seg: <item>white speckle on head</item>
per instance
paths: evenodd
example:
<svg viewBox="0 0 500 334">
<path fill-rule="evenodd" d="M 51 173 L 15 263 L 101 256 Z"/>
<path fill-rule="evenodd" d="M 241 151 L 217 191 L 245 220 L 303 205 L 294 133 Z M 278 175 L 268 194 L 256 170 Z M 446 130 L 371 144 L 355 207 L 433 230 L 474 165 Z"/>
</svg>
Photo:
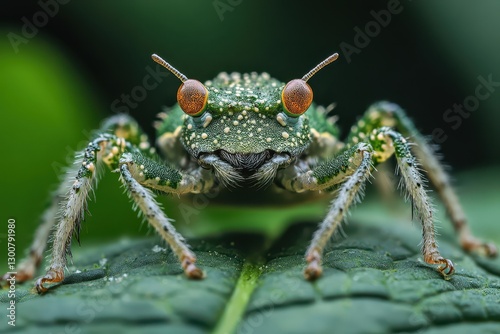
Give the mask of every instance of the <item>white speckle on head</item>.
<svg viewBox="0 0 500 334">
<path fill-rule="evenodd" d="M 243 116 L 242 115 L 238 115 L 237 119 L 238 117 L 238 120 L 242 120 L 243 118 Z"/>
<path fill-rule="evenodd" d="M 155 179 L 158 183 L 160 181 L 160 177 L 156 177 Z"/>
<path fill-rule="evenodd" d="M 145 166 L 144 165 L 140 165 L 140 169 L 143 170 L 145 169 Z"/>
<path fill-rule="evenodd" d="M 377 136 L 378 141 L 379 140 L 383 140 L 384 139 L 384 135 L 381 133 L 380 132 Z"/>
<path fill-rule="evenodd" d="M 262 130 L 262 128 L 257 128 L 257 132 L 261 132 Z"/>
<path fill-rule="evenodd" d="M 191 130 L 193 126 L 191 125 L 193 124 L 188 124 L 187 127 L 190 131 Z"/>
<path fill-rule="evenodd" d="M 272 141 L 272 139 L 268 137 L 267 139 L 266 137 L 266 140 L 268 143 Z"/>
<path fill-rule="evenodd" d="M 230 132 L 230 128 L 229 127 L 225 127 L 223 131 L 225 132 L 223 133 L 227 133 L 226 134 Z"/>
<path fill-rule="evenodd" d="M 205 133 L 202 133 L 201 138 L 203 139 L 205 139 L 209 136 Z"/>
<path fill-rule="evenodd" d="M 301 133 L 299 131 L 298 133 L 297 131 L 296 136 L 300 138 L 301 137 Z"/>
<path fill-rule="evenodd" d="M 253 111 L 254 109 L 254 112 L 259 112 L 259 108 L 258 107 L 254 107 Z"/>
<path fill-rule="evenodd" d="M 238 121 L 234 121 L 233 124 L 235 126 L 236 126 L 240 123 Z"/>
<path fill-rule="evenodd" d="M 242 115 L 246 116 L 247 115 L 247 111 L 245 110 L 243 110 L 242 113 Z"/>
<path fill-rule="evenodd" d="M 289 138 L 289 134 L 286 132 L 282 132 L 282 137 L 286 139 L 288 139 Z"/>
<path fill-rule="evenodd" d="M 192 149 L 195 149 L 196 148 L 196 144 L 194 142 L 191 146 Z"/>
<path fill-rule="evenodd" d="M 139 174 L 140 177 L 143 177 L 144 175 L 143 171 L 142 173 L 141 171 Z"/>
<path fill-rule="evenodd" d="M 218 144 L 218 140 L 216 139 L 214 139 L 213 144 Z"/>
<path fill-rule="evenodd" d="M 211 115 L 209 115 L 211 114 L 207 115 L 202 126 L 205 128 L 209 125 L 212 120 L 213 119 Z"/>
<path fill-rule="evenodd" d="M 286 122 L 282 114 L 283 113 L 279 113 L 276 117 L 276 119 L 280 125 L 282 125 L 284 127 L 286 126 Z"/>
<path fill-rule="evenodd" d="M 223 106 L 223 102 L 221 100 L 219 103 L 220 106 Z"/>
</svg>

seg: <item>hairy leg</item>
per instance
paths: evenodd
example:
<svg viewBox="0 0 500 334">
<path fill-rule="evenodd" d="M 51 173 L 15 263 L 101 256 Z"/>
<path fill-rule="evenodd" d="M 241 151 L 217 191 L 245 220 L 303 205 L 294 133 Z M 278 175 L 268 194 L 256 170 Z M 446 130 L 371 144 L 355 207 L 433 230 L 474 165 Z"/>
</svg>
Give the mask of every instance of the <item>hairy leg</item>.
<svg viewBox="0 0 500 334">
<path fill-rule="evenodd" d="M 398 167 L 402 177 L 402 184 L 405 188 L 407 192 L 407 196 L 411 199 L 413 212 L 421 223 L 422 227 L 422 251 L 425 261 L 430 264 L 437 264 L 439 272 L 446 278 L 450 276 L 454 273 L 454 267 L 451 261 L 442 257 L 438 249 L 435 237 L 435 229 L 433 220 L 434 210 L 429 197 L 425 188 L 425 182 L 420 175 L 418 163 L 414 156 L 411 154 L 410 145 L 406 139 L 399 133 L 388 127 L 381 127 L 372 131 L 366 138 L 373 147 L 375 151 L 373 156 L 375 164 L 383 162 L 394 154 L 396 157 Z"/>
<path fill-rule="evenodd" d="M 322 272 L 321 262 L 324 249 L 333 234 L 337 230 L 351 205 L 362 193 L 365 182 L 369 178 L 372 165 L 372 149 L 369 144 L 361 143 L 342 153 L 337 157 L 320 164 L 313 170 L 302 172 L 298 169 L 289 168 L 277 175 L 280 183 L 287 189 L 296 192 L 307 190 L 318 190 L 327 189 L 339 184 L 335 197 L 326 216 L 315 233 L 306 253 L 306 260 L 308 264 L 304 272 L 306 279 L 313 280 L 319 277 Z"/>
<path fill-rule="evenodd" d="M 357 143 L 349 142 L 346 150 L 331 160 L 326 161 L 319 164 L 311 170 L 307 171 L 290 166 L 277 174 L 278 182 L 286 189 L 297 192 L 308 190 L 314 190 L 333 189 L 336 185 L 337 195 L 332 202 L 330 209 L 319 229 L 314 235 L 313 240 L 305 255 L 308 263 L 305 273 L 306 278 L 315 279 L 321 275 L 321 256 L 327 242 L 338 227 L 352 202 L 361 191 L 364 183 L 369 176 L 372 168 L 372 162 L 376 164 L 383 162 L 395 154 L 399 170 L 402 175 L 402 181 L 412 202 L 414 212 L 421 223 L 423 240 L 422 251 L 425 261 L 430 264 L 437 264 L 439 272 L 446 278 L 452 275 L 454 271 L 453 263 L 441 256 L 436 243 L 433 218 L 433 208 L 424 186 L 424 180 L 421 178 L 416 160 L 410 152 L 410 145 L 402 135 L 388 127 L 373 129 L 370 133 L 360 135 Z"/>
<path fill-rule="evenodd" d="M 378 127 L 385 126 L 393 127 L 415 144 L 411 147 L 422 167 L 427 173 L 429 178 L 437 191 L 446 208 L 447 212 L 456 231 L 463 249 L 467 251 L 478 251 L 483 253 L 488 256 L 496 256 L 498 252 L 495 245 L 481 240 L 473 235 L 467 222 L 467 218 L 463 210 L 457 195 L 452 186 L 449 176 L 445 171 L 436 154 L 435 150 L 415 127 L 413 123 L 407 116 L 403 109 L 394 103 L 384 102 L 380 102 L 371 106 L 364 116 L 352 130 L 348 141 L 354 143 L 360 139 L 361 133 L 369 133 Z"/>
<path fill-rule="evenodd" d="M 102 163 L 104 153 L 108 157 L 111 152 L 118 156 L 124 150 L 127 145 L 125 141 L 113 135 L 103 134 L 96 139 L 89 143 L 86 149 L 78 153 L 74 164 L 81 167 L 68 173 L 64 182 L 70 184 L 64 200 L 60 202 L 60 211 L 56 216 L 57 223 L 53 235 L 52 255 L 49 268 L 46 274 L 42 277 L 38 279 L 35 285 L 39 293 L 44 292 L 47 290 L 44 286 L 45 283 L 56 283 L 61 281 L 64 277 L 64 270 L 66 266 L 66 254 L 71 255 L 71 241 L 73 233 L 79 238 L 80 225 L 84 218 L 87 198 L 97 180 L 98 165 Z M 37 240 L 34 242 L 42 242 L 42 240 Z"/>
<path fill-rule="evenodd" d="M 71 238 L 74 233 L 79 242 L 80 225 L 84 218 L 88 193 L 92 191 L 98 179 L 97 174 L 101 164 L 105 164 L 112 170 L 117 169 L 120 155 L 126 150 L 137 150 L 149 155 L 150 149 L 147 136 L 143 134 L 138 125 L 133 119 L 126 115 L 115 115 L 104 121 L 101 127 L 95 134 L 93 139 L 84 150 L 77 152 L 74 165 L 68 170 L 51 206 L 44 215 L 44 223 L 38 230 L 32 248 L 36 249 L 39 254 L 43 252 L 52 228 L 54 225 L 51 263 L 46 275 L 37 280 L 35 285 L 39 293 L 47 290 L 42 284 L 60 282 L 64 277 L 64 271 L 66 264 L 66 254 L 71 255 Z M 35 270 L 24 278 L 31 278 Z M 26 265 L 32 265 L 29 259 Z M 39 261 L 34 267 L 38 267 Z"/>
<path fill-rule="evenodd" d="M 41 222 L 35 233 L 33 241 L 30 247 L 28 256 L 22 260 L 20 262 L 16 269 L 16 281 L 23 282 L 32 278 L 35 274 L 42 261 L 43 254 L 47 246 L 48 241 L 56 226 L 61 215 L 61 207 L 66 203 L 73 184 L 82 166 L 84 151 L 76 153 L 75 163 L 66 170 L 63 178 L 57 190 L 52 195 L 51 203 L 41 216 Z M 133 119 L 126 115 L 115 115 L 105 120 L 97 133 L 96 138 L 101 134 L 111 134 L 131 142 L 141 150 L 145 151 L 149 151 L 149 144 L 146 136 L 141 131 L 138 125 Z M 107 151 L 105 161 L 110 167 L 117 168 L 117 161 L 113 158 L 114 154 L 110 147 Z M 8 274 L 3 277 L 0 277 L 0 281 L 8 277 Z M 114 163 L 114 167 L 110 165 Z"/>
<path fill-rule="evenodd" d="M 189 248 L 183 237 L 176 231 L 170 220 L 164 213 L 155 199 L 151 191 L 145 186 L 165 192 L 181 194 L 186 193 L 198 193 L 208 191 L 213 185 L 213 179 L 207 175 L 202 174 L 206 171 L 200 168 L 192 173 L 195 175 L 186 175 L 168 166 L 160 164 L 137 153 L 125 153 L 120 161 L 120 165 L 121 179 L 126 188 L 129 195 L 134 201 L 141 212 L 150 224 L 169 245 L 178 258 L 187 277 L 195 279 L 199 279 L 203 278 L 203 272 L 195 266 L 196 256 Z"/>
</svg>

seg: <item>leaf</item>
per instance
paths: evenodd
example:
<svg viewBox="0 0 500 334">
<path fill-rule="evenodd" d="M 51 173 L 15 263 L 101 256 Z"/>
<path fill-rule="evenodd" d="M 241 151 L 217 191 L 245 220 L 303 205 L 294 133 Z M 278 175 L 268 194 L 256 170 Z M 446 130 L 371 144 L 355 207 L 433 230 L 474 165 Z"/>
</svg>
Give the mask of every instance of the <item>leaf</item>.
<svg viewBox="0 0 500 334">
<path fill-rule="evenodd" d="M 353 220 L 346 228 L 347 238 L 336 238 L 325 252 L 323 277 L 314 283 L 303 280 L 304 253 L 316 224 L 299 223 L 292 226 L 267 249 L 268 238 L 256 233 L 235 233 L 216 238 L 190 241 L 207 276 L 203 281 L 187 281 L 170 249 L 164 249 L 158 238 L 127 240 L 89 247 L 75 248 L 75 258 L 64 283 L 54 287 L 46 295 L 38 296 L 32 289 L 32 282 L 16 286 L 17 330 L 23 333 L 51 332 L 109 333 L 113 331 L 123 333 L 358 333 L 462 333 L 479 332 L 498 333 L 500 328 L 500 259 L 491 260 L 464 253 L 458 246 L 454 235 L 446 231 L 440 235 L 440 247 L 443 254 L 455 262 L 457 272 L 449 281 L 442 279 L 435 269 L 422 261 L 419 249 L 420 233 L 407 221 L 392 221 L 386 211 L 374 209 L 367 203 L 371 217 L 368 221 L 358 222 Z M 6 291 L 0 293 L 0 301 L 5 304 L 9 300 Z M 0 324 L 0 331 L 11 329 L 4 319 Z"/>
</svg>

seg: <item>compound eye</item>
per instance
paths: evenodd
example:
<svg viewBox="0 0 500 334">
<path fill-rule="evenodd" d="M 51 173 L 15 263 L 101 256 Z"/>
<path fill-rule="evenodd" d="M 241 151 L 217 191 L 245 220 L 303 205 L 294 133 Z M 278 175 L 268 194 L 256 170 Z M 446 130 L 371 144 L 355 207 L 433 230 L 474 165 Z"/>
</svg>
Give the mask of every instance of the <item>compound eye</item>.
<svg viewBox="0 0 500 334">
<path fill-rule="evenodd" d="M 182 83 L 178 90 L 177 95 L 177 100 L 182 110 L 188 115 L 193 116 L 197 116 L 201 114 L 206 107 L 208 98 L 208 91 L 202 83 L 196 80 L 192 79 L 188 79 Z"/>
<path fill-rule="evenodd" d="M 296 117 L 300 116 L 308 109 L 312 102 L 313 98 L 313 92 L 311 88 L 304 80 L 300 79 L 295 79 L 288 82 L 284 88 L 281 95 L 283 104 L 286 112 L 289 116 Z"/>
</svg>

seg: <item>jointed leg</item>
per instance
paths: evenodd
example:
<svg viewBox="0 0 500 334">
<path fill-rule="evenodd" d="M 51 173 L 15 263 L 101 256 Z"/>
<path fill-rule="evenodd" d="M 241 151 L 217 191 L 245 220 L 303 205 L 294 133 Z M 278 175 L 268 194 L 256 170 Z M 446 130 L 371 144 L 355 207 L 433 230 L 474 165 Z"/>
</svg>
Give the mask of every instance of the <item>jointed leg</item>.
<svg viewBox="0 0 500 334">
<path fill-rule="evenodd" d="M 120 166 L 121 178 L 129 194 L 148 221 L 170 246 L 179 259 L 186 275 L 190 278 L 198 279 L 203 278 L 203 272 L 195 266 L 196 259 L 195 255 L 189 248 L 184 239 L 175 229 L 155 200 L 152 193 L 147 189 L 143 185 L 170 193 L 176 193 L 201 192 L 209 189 L 213 184 L 213 180 L 208 177 L 204 177 L 197 178 L 183 174 L 165 165 L 159 164 L 152 160 L 146 158 L 139 154 L 132 154 L 126 153 L 120 161 Z M 200 173 L 204 173 L 201 169 Z"/>
<path fill-rule="evenodd" d="M 354 128 L 350 138 L 351 142 L 355 142 L 354 138 L 359 136 L 360 132 L 369 133 L 374 129 L 381 126 L 388 126 L 393 127 L 416 144 L 412 148 L 419 161 L 438 193 L 446 208 L 447 212 L 456 231 L 458 233 L 461 244 L 464 250 L 469 251 L 477 250 L 489 256 L 497 256 L 497 250 L 494 244 L 483 241 L 473 236 L 467 223 L 467 219 L 457 196 L 452 186 L 448 175 L 437 157 L 433 148 L 421 134 L 416 129 L 410 119 L 406 116 L 404 111 L 398 105 L 387 102 L 379 102 L 370 107 L 364 117 L 358 122 L 358 126 Z"/>
<path fill-rule="evenodd" d="M 39 293 L 48 290 L 44 286 L 45 283 L 56 283 L 61 281 L 64 277 L 64 269 L 66 265 L 66 255 L 71 254 L 70 250 L 72 234 L 75 232 L 78 239 L 80 225 L 84 217 L 87 197 L 97 179 L 96 174 L 102 155 L 108 151 L 106 148 L 111 146 L 117 149 L 112 150 L 118 155 L 125 149 L 125 141 L 112 135 L 102 135 L 91 142 L 85 150 L 78 155 L 75 164 L 81 166 L 80 168 L 67 175 L 65 182 L 73 182 L 66 195 L 66 200 L 61 202 L 61 206 L 56 229 L 53 235 L 52 257 L 48 271 L 44 276 L 38 279 L 35 285 Z"/>
<path fill-rule="evenodd" d="M 142 135 L 137 123 L 125 115 L 117 115 L 107 119 L 95 139 L 82 151 L 77 154 L 74 167 L 70 168 L 56 194 L 56 198 L 44 216 L 44 223 L 38 230 L 32 248 L 36 250 L 36 254 L 41 254 L 45 246 L 52 226 L 56 225 L 53 235 L 52 258 L 46 275 L 37 280 L 36 285 L 38 292 L 47 291 L 43 284 L 60 282 L 64 277 L 64 269 L 66 265 L 66 255 L 71 253 L 70 249 L 72 234 L 75 233 L 78 240 L 81 221 L 83 220 L 87 197 L 97 179 L 96 174 L 102 161 L 112 170 L 117 168 L 119 156 L 127 149 L 146 151 L 149 147 L 146 136 Z M 26 260 L 27 266 L 31 266 L 33 260 Z M 35 267 L 32 272 L 25 279 L 32 277 Z M 39 266 L 37 262 L 34 267 Z"/>
<path fill-rule="evenodd" d="M 337 196 L 333 201 L 329 211 L 319 229 L 314 235 L 313 240 L 306 253 L 306 258 L 308 265 L 305 271 L 306 278 L 314 279 L 321 275 L 321 255 L 326 244 L 340 224 L 347 210 L 369 176 L 373 163 L 382 163 L 395 153 L 404 184 L 412 201 L 413 209 L 422 225 L 423 243 L 422 251 L 426 262 L 430 264 L 438 264 L 440 273 L 446 278 L 453 274 L 454 267 L 451 261 L 442 257 L 439 252 L 436 244 L 433 217 L 433 209 L 424 187 L 424 182 L 421 178 L 415 158 L 411 154 L 409 145 L 402 135 L 387 127 L 383 127 L 361 136 L 362 142 L 355 144 L 350 143 L 344 152 L 332 160 L 321 163 L 311 171 L 303 172 L 289 167 L 277 175 L 282 186 L 289 190 L 294 191 L 330 189 L 337 185 Z"/>
<path fill-rule="evenodd" d="M 312 241 L 306 253 L 306 260 L 308 264 L 304 273 L 306 279 L 313 280 L 317 278 L 321 275 L 322 271 L 321 263 L 323 250 L 333 234 L 340 225 L 350 206 L 362 192 L 364 184 L 369 177 L 372 165 L 372 149 L 368 144 L 361 143 L 344 152 L 335 159 L 331 160 L 319 165 L 311 171 L 305 173 L 301 173 L 297 171 L 289 171 L 279 175 L 281 184 L 289 190 L 299 192 L 305 190 L 318 190 L 332 187 L 336 184 L 341 183 L 335 197 L 327 214 L 319 228 L 315 233 Z"/>
<path fill-rule="evenodd" d="M 434 210 L 424 186 L 424 180 L 422 179 L 418 169 L 418 163 L 411 153 L 409 144 L 401 134 L 387 127 L 383 127 L 378 129 L 373 130 L 369 137 L 369 142 L 375 149 L 374 158 L 376 163 L 383 162 L 393 153 L 395 154 L 398 166 L 402 176 L 402 180 L 413 205 L 413 211 L 422 225 L 423 232 L 422 235 L 423 238 L 422 251 L 425 261 L 430 264 L 439 264 L 438 269 L 445 278 L 451 276 L 454 271 L 453 263 L 449 260 L 442 257 L 439 252 L 435 238 L 435 231 L 433 219 Z"/>
<path fill-rule="evenodd" d="M 64 179 L 52 196 L 51 204 L 45 211 L 41 217 L 41 222 L 35 233 L 34 239 L 30 247 L 28 256 L 21 261 L 16 269 L 17 273 L 16 278 L 17 282 L 22 282 L 31 279 L 40 265 L 43 257 L 43 253 L 46 248 L 48 241 L 61 214 L 60 209 L 67 201 L 68 196 L 81 167 L 84 152 L 80 152 L 77 156 L 75 164 L 66 170 Z M 102 134 L 107 133 L 114 134 L 118 137 L 128 140 L 139 147 L 139 149 L 145 150 L 149 148 L 147 137 L 143 135 L 135 121 L 126 115 L 117 115 L 106 119 L 98 133 Z M 107 151 L 106 162 L 110 167 L 117 168 L 117 161 L 114 161 L 115 166 L 110 165 L 113 161 L 114 150 L 110 147 Z M 0 282 L 3 278 L 7 278 L 10 275 L 6 275 L 0 278 Z"/>
</svg>

